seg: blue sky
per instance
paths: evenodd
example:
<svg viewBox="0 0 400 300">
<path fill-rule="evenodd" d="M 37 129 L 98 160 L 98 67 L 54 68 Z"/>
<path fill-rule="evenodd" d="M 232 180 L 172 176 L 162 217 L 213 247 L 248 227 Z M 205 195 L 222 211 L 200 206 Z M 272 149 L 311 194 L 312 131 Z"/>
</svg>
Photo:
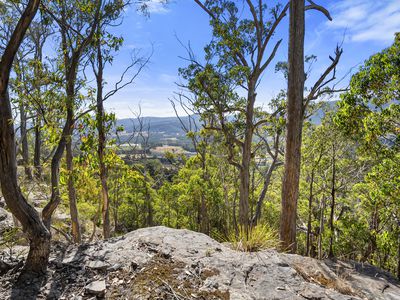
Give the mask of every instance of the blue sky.
<svg viewBox="0 0 400 300">
<path fill-rule="evenodd" d="M 106 70 L 106 80 L 111 86 L 119 77 L 124 68 L 129 62 L 131 52 L 135 49 L 140 49 L 144 55 L 149 54 L 153 48 L 153 54 L 150 63 L 133 85 L 129 86 L 109 100 L 106 104 L 107 109 L 116 113 L 118 118 L 132 117 L 132 111 L 137 111 L 140 104 L 144 116 L 170 116 L 175 115 L 168 99 L 173 97 L 174 91 L 178 90 L 175 83 L 179 81 L 178 68 L 186 65 L 185 61 L 179 57 L 186 57 L 186 51 L 180 43 L 178 39 L 186 45 L 189 41 L 195 53 L 200 59 L 203 55 L 203 47 L 210 41 L 211 33 L 208 17 L 197 5 L 193 0 L 175 0 L 167 6 L 163 6 L 159 0 L 152 0 L 149 5 L 150 19 L 140 15 L 132 8 L 127 10 L 123 24 L 118 29 L 118 34 L 124 37 L 124 45 L 118 53 L 112 66 L 108 66 Z M 361 63 L 371 55 L 383 49 L 393 43 L 394 33 L 400 31 L 400 0 L 320 0 L 316 2 L 328 8 L 334 20 L 330 22 L 317 11 L 306 11 L 306 54 L 314 54 L 319 58 L 313 69 L 313 76 L 317 77 L 329 63 L 328 55 L 332 55 L 337 44 L 343 42 L 343 48 L 344 52 L 338 68 L 338 74 L 339 78 Z M 274 73 L 273 63 L 263 77 L 258 93 L 258 105 L 264 105 L 286 85 L 282 75 Z M 275 58 L 275 63 L 286 59 L 287 53 L 287 38 L 288 26 L 287 19 L 279 26 L 276 39 L 283 38 L 283 43 Z M 346 85 L 351 77 L 344 78 L 342 85 Z M 270 0 L 266 3 L 275 1 Z"/>
</svg>

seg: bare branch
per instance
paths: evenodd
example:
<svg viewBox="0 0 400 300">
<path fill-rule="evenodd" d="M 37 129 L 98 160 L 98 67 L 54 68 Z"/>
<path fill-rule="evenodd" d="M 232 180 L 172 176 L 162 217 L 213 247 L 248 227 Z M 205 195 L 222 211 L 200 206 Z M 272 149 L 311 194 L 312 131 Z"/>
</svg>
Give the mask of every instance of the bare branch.
<svg viewBox="0 0 400 300">
<path fill-rule="evenodd" d="M 317 4 L 311 0 L 306 0 L 311 4 L 305 6 L 305 10 L 317 10 L 324 14 L 331 22 L 333 20 L 328 10 L 322 6 Z"/>
</svg>

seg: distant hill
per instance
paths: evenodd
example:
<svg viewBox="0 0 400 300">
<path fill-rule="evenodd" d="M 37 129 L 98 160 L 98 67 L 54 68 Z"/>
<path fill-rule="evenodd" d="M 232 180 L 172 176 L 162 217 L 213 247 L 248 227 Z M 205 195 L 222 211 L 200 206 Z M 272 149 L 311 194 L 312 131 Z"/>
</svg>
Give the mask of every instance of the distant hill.
<svg viewBox="0 0 400 300">
<path fill-rule="evenodd" d="M 149 125 L 150 125 L 149 132 L 150 138 L 149 140 L 151 144 L 160 144 L 177 145 L 190 147 L 191 143 L 186 136 L 186 132 L 183 130 L 181 122 L 188 128 L 190 123 L 188 115 L 181 118 L 181 121 L 176 117 L 142 117 L 143 125 L 143 131 L 146 132 Z M 138 119 L 132 118 L 134 119 L 121 119 L 117 120 L 117 126 L 123 126 L 125 131 L 124 135 L 128 138 L 134 132 L 138 133 L 140 125 Z M 314 124 L 320 124 L 326 110 L 330 111 L 336 109 L 337 101 L 330 101 L 323 104 L 323 106 L 316 111 L 308 120 Z M 200 118 L 197 114 L 190 117 L 198 124 L 200 123 Z M 191 130 L 195 130 L 194 126 Z"/>
<path fill-rule="evenodd" d="M 326 111 L 334 111 L 337 109 L 337 105 L 338 101 L 337 100 L 335 101 L 329 101 L 322 103 L 322 106 L 309 118 L 308 119 L 311 123 L 317 125 L 321 124 L 321 122 L 324 116 Z"/>
<path fill-rule="evenodd" d="M 150 124 L 150 133 L 164 133 L 170 135 L 181 135 L 185 133 L 182 127 L 181 120 L 185 126 L 189 128 L 189 116 L 180 117 L 181 121 L 176 117 L 142 117 L 144 130 L 145 132 Z M 134 119 L 121 119 L 117 120 L 117 126 L 123 126 L 127 133 L 137 132 L 140 124 L 138 119 L 132 118 Z M 192 116 L 191 118 L 198 123 L 199 121 L 199 116 Z"/>
</svg>

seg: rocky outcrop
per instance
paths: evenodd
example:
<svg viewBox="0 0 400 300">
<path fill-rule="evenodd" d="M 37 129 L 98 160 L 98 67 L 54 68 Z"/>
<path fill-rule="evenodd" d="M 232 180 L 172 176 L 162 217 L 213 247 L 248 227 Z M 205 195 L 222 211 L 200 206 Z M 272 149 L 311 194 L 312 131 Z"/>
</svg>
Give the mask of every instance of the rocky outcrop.
<svg viewBox="0 0 400 300">
<path fill-rule="evenodd" d="M 176 230 L 163 227 L 154 227 L 134 231 L 124 236 L 79 247 L 72 247 L 65 249 L 60 246 L 56 247 L 51 259 L 47 283 L 42 283 L 37 299 L 99 299 L 103 297 L 107 299 L 274 299 L 333 299 L 337 300 L 364 299 L 400 299 L 400 289 L 398 283 L 387 274 L 367 265 L 328 261 L 320 261 L 295 255 L 282 254 L 272 250 L 253 253 L 237 252 L 203 234 L 185 230 Z M 11 289 L 15 296 L 22 291 L 12 290 L 12 280 L 8 278 L 10 282 L 7 287 L 0 289 L 0 295 L 9 296 Z"/>
</svg>

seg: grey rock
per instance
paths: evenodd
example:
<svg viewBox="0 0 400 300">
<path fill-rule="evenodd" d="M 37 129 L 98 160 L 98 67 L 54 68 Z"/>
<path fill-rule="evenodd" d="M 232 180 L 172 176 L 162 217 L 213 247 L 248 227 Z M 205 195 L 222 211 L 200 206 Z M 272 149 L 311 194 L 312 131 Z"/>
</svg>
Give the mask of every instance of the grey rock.
<svg viewBox="0 0 400 300">
<path fill-rule="evenodd" d="M 13 219 L 11 213 L 0 207 L 0 234 L 1 234 L 6 230 L 13 227 Z M 1 239 L 1 235 L 0 237 Z"/>
<path fill-rule="evenodd" d="M 328 260 L 322 261 L 296 255 L 283 254 L 271 249 L 255 253 L 238 252 L 212 239 L 206 235 L 186 230 L 177 230 L 164 227 L 151 227 L 135 231 L 108 241 L 99 241 L 90 245 L 70 246 L 65 253 L 62 268 L 55 268 L 61 261 L 54 260 L 50 267 L 54 272 L 51 280 L 56 283 L 53 288 L 70 281 L 62 296 L 66 299 L 72 299 L 82 294 L 82 288 L 85 292 L 84 299 L 92 298 L 129 299 L 170 299 L 173 293 L 184 300 L 187 295 L 195 299 L 229 299 L 248 300 L 252 299 L 299 300 L 311 299 L 330 300 L 400 300 L 400 283 L 388 274 L 370 265 Z M 5 286 L 8 281 L 3 279 L 0 286 L 0 300 L 9 299 L 10 288 Z M 59 294 L 54 294 L 55 299 L 60 299 Z M 186 295 L 186 289 L 193 287 Z M 158 294 L 149 294 L 154 291 Z"/>
<path fill-rule="evenodd" d="M 105 294 L 106 288 L 106 284 L 105 280 L 97 280 L 99 281 L 94 281 L 89 284 L 85 287 L 85 291 L 90 294 L 98 295 L 100 296 Z"/>
<path fill-rule="evenodd" d="M 385 276 L 379 278 L 358 273 L 354 266 L 344 264 L 340 266 L 345 272 L 337 276 L 338 266 L 330 263 L 296 255 L 281 254 L 272 249 L 255 253 L 245 253 L 235 251 L 203 234 L 185 230 L 179 230 L 162 227 L 152 227 L 138 230 L 127 234 L 122 238 L 113 238 L 112 243 L 104 242 L 101 248 L 109 250 L 102 253 L 104 262 L 110 265 L 121 265 L 131 272 L 139 273 L 145 271 L 148 264 L 158 257 L 165 260 L 178 261 L 186 265 L 180 274 L 175 275 L 178 280 L 190 280 L 204 276 L 199 290 L 228 291 L 231 299 L 282 299 L 333 299 L 337 300 L 376 299 L 400 299 L 400 287 Z M 324 282 L 318 282 L 318 277 L 314 274 L 321 274 L 328 281 Z M 86 250 L 86 256 L 95 251 L 94 245 Z M 382 294 L 383 287 L 388 286 Z M 212 255 L 205 255 L 211 251 Z"/>
<path fill-rule="evenodd" d="M 102 261 L 90 261 L 85 265 L 88 267 L 95 270 L 105 270 L 110 266 L 109 264 Z"/>
</svg>

